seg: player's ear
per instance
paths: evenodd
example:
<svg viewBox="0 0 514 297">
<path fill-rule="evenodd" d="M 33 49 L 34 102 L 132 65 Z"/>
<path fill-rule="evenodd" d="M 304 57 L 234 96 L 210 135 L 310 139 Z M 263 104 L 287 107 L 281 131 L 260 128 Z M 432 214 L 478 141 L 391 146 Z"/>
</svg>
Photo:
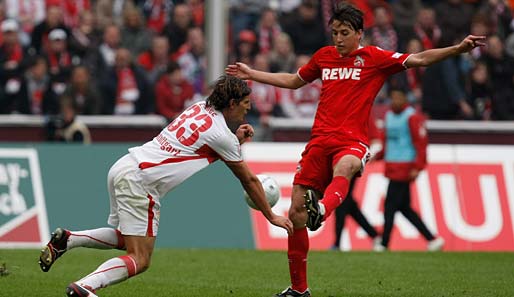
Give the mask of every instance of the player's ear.
<svg viewBox="0 0 514 297">
<path fill-rule="evenodd" d="M 233 98 L 229 100 L 229 107 L 232 108 L 236 106 L 237 104 L 236 100 Z"/>
</svg>

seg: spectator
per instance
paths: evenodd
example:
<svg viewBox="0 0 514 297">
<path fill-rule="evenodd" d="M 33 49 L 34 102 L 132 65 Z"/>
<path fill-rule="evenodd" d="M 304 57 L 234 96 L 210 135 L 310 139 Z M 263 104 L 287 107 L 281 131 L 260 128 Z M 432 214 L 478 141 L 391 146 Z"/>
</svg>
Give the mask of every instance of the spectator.
<svg viewBox="0 0 514 297">
<path fill-rule="evenodd" d="M 152 45 L 151 50 L 146 51 L 138 56 L 138 63 L 145 71 L 149 82 L 153 85 L 166 70 L 166 68 L 171 60 L 169 53 L 169 46 L 168 39 L 163 36 L 154 36 L 152 41 Z"/>
<path fill-rule="evenodd" d="M 277 16 L 275 11 L 266 7 L 262 12 L 257 28 L 258 43 L 259 49 L 259 53 L 266 54 L 270 52 L 274 46 L 274 42 L 279 36 L 282 32 L 281 28 L 277 21 Z"/>
<path fill-rule="evenodd" d="M 35 57 L 31 63 L 22 81 L 21 85 L 20 96 L 15 103 L 14 101 L 13 112 L 25 114 L 57 114 L 59 109 L 57 98 L 51 87 L 51 84 L 47 69 L 48 69 L 46 60 L 42 57 Z"/>
<path fill-rule="evenodd" d="M 269 141 L 271 140 L 271 132 L 269 129 L 269 118 L 275 116 L 283 116 L 283 113 L 280 107 L 280 101 L 279 96 L 280 92 L 279 88 L 271 85 L 255 81 L 247 82 L 252 89 L 251 103 L 253 108 L 248 113 L 247 118 L 248 122 L 254 126 L 255 132 L 254 140 Z M 269 62 L 266 55 L 258 54 L 255 58 L 255 69 L 261 71 L 269 72 Z"/>
<path fill-rule="evenodd" d="M 285 116 L 289 118 L 293 118 L 314 119 L 314 118 L 318 104 L 321 91 L 321 80 L 317 80 L 309 84 L 308 84 L 301 88 L 295 89 L 288 89 L 284 88 L 280 89 L 280 104 Z M 307 64 L 310 59 L 309 56 L 302 55 L 297 57 L 296 62 L 296 69 L 300 69 L 303 65 Z"/>
<path fill-rule="evenodd" d="M 379 6 L 387 8 L 387 10 L 389 10 L 389 6 L 387 2 L 384 0 L 349 0 L 348 2 L 352 4 L 353 4 L 364 13 L 363 20 L 364 18 L 364 25 L 365 23 L 364 29 L 366 30 L 370 28 L 374 25 L 375 25 L 374 13 L 374 9 Z"/>
<path fill-rule="evenodd" d="M 123 115 L 142 114 L 146 114 L 152 111 L 153 93 L 143 71 L 132 62 L 132 57 L 129 50 L 124 48 L 120 48 L 116 50 L 114 67 L 109 67 L 100 83 L 100 89 L 103 96 L 103 113 L 108 114 Z"/>
<path fill-rule="evenodd" d="M 423 116 L 408 105 L 406 94 L 402 89 L 390 89 L 391 110 L 386 113 L 383 145 L 383 149 L 375 156 L 376 160 L 385 159 L 385 176 L 390 180 L 385 200 L 384 213 L 384 227 L 381 244 L 374 245 L 374 251 L 383 251 L 388 249 L 395 213 L 399 211 L 412 223 L 428 242 L 427 249 L 431 251 L 441 250 L 444 245 L 444 240 L 440 237 L 435 238 L 411 206 L 410 188 L 412 183 L 426 166 L 426 151 L 428 140 Z"/>
<path fill-rule="evenodd" d="M 266 1 L 256 0 L 230 0 L 230 16 L 232 32 L 232 36 L 239 36 L 239 33 L 244 30 L 256 30 L 256 26 L 264 8 L 265 8 L 267 4 Z M 236 41 L 238 40 L 234 40 L 234 46 Z"/>
<path fill-rule="evenodd" d="M 294 46 L 295 53 L 298 55 L 312 55 L 317 49 L 327 45 L 327 39 L 325 33 L 324 25 L 319 22 L 318 13 L 318 0 L 303 0 L 296 13 L 293 15 L 288 23 L 282 24 L 284 31 L 290 36 Z"/>
<path fill-rule="evenodd" d="M 253 65 L 255 55 L 258 53 L 258 46 L 256 42 L 256 36 L 254 32 L 250 30 L 241 30 L 236 42 L 234 55 L 231 58 L 231 62 L 240 61 Z"/>
<path fill-rule="evenodd" d="M 30 36 L 36 24 L 42 22 L 45 18 L 45 5 L 44 1 L 38 0 L 4 0 L 5 10 L 7 18 L 17 20 L 20 24 L 20 29 L 19 33 L 23 46 L 29 46 L 31 41 Z"/>
<path fill-rule="evenodd" d="M 74 105 L 71 98 L 65 96 L 60 98 L 60 111 L 59 115 L 50 117 L 46 125 L 47 133 L 47 139 L 50 141 L 60 141 L 70 143 L 78 143 L 91 144 L 91 136 L 88 127 L 82 122 L 76 118 L 76 110 L 74 109 Z"/>
<path fill-rule="evenodd" d="M 483 61 L 478 61 L 475 65 L 470 74 L 470 88 L 469 105 L 473 108 L 474 112 L 474 119 L 479 120 L 491 120 L 491 95 L 493 92 L 488 74 L 487 66 Z"/>
<path fill-rule="evenodd" d="M 46 5 L 49 6 L 53 5 L 60 7 L 63 13 L 63 17 L 64 23 L 67 27 L 72 28 L 77 26 L 80 13 L 83 11 L 90 10 L 91 6 L 90 0 L 46 0 Z"/>
<path fill-rule="evenodd" d="M 201 93 L 203 89 L 206 72 L 207 63 L 205 49 L 205 41 L 203 31 L 199 28 L 196 27 L 189 29 L 187 42 L 181 52 L 183 53 L 176 59 L 181 68 L 187 80 L 193 85 L 195 93 Z"/>
<path fill-rule="evenodd" d="M 123 14 L 125 10 L 136 8 L 132 0 L 96 0 L 95 9 L 95 15 L 97 19 L 99 27 L 102 30 L 111 25 L 115 25 L 121 27 L 123 23 Z"/>
<path fill-rule="evenodd" d="M 63 29 L 68 37 L 70 34 L 70 30 L 64 23 L 63 17 L 63 13 L 61 7 L 56 5 L 51 5 L 47 6 L 46 13 L 46 18 L 41 22 L 35 26 L 31 36 L 31 46 L 37 54 L 47 51 L 48 47 L 48 34 L 54 29 Z"/>
<path fill-rule="evenodd" d="M 160 34 L 164 28 L 167 23 L 169 22 L 169 18 L 171 11 L 173 3 L 171 1 L 163 0 L 145 0 L 141 2 L 142 12 L 147 21 L 146 24 L 148 29 L 152 30 L 156 34 Z"/>
<path fill-rule="evenodd" d="M 487 42 L 487 53 L 484 58 L 489 72 L 489 77 L 492 83 L 492 118 L 496 120 L 514 120 L 514 59 L 506 55 L 504 49 L 504 44 L 498 36 L 493 35 L 488 37 Z"/>
<path fill-rule="evenodd" d="M 478 14 L 473 17 L 470 30 L 472 35 L 489 36 L 490 34 L 490 27 L 489 27 L 486 19 L 482 15 Z M 480 59 L 485 53 L 486 51 L 485 47 L 478 47 L 480 48 L 476 48 L 470 53 L 473 59 L 476 60 Z"/>
<path fill-rule="evenodd" d="M 199 27 L 204 27 L 204 0 L 188 0 L 186 1 L 190 8 L 192 13 L 192 19 L 194 26 Z"/>
<path fill-rule="evenodd" d="M 505 1 L 499 0 L 487 0 L 482 2 L 478 14 L 479 14 L 485 17 L 490 27 L 491 33 L 499 36 L 503 40 L 513 31 L 512 22 L 512 13 L 508 5 Z"/>
<path fill-rule="evenodd" d="M 73 107 L 73 111 L 77 114 L 93 115 L 101 113 L 101 98 L 96 88 L 96 86 L 92 81 L 88 68 L 84 66 L 77 66 L 72 70 L 70 82 L 65 91 L 63 97 L 67 97 Z"/>
<path fill-rule="evenodd" d="M 170 46 L 170 52 L 173 53 L 175 52 L 186 42 L 188 34 L 188 30 L 193 27 L 192 16 L 190 8 L 187 4 L 177 4 L 173 9 L 172 17 L 170 22 L 164 27 L 163 34 L 168 38 Z"/>
<path fill-rule="evenodd" d="M 394 27 L 392 26 L 391 17 L 389 13 L 385 7 L 379 6 L 374 9 L 374 14 L 375 24 L 365 34 L 369 35 L 371 39 L 371 44 L 379 47 L 385 50 L 393 51 L 397 51 L 399 47 L 398 35 Z"/>
<path fill-rule="evenodd" d="M 73 65 L 78 65 L 81 59 L 77 56 L 73 56 L 67 47 L 67 33 L 61 29 L 54 29 L 48 34 L 49 45 L 47 49 L 44 53 L 44 56 L 47 60 L 51 80 L 55 84 L 60 83 L 64 84 L 68 82 Z M 57 87 L 60 88 L 56 93 L 60 95 L 64 91 L 64 87 Z"/>
<path fill-rule="evenodd" d="M 151 44 L 152 36 L 152 31 L 147 29 L 142 18 L 141 12 L 136 8 L 130 8 L 124 11 L 124 22 L 121 28 L 121 46 L 130 50 L 132 55 L 137 57 L 138 55 L 147 50 L 148 50 Z"/>
<path fill-rule="evenodd" d="M 416 22 L 416 18 L 418 14 L 422 7 L 422 4 L 420 0 L 398 0 L 391 3 L 391 8 L 393 19 L 393 25 L 397 30 L 400 40 L 404 41 L 411 37 L 413 27 Z"/>
<path fill-rule="evenodd" d="M 461 56 L 454 56 L 440 62 L 427 67 L 423 75 L 422 82 L 422 92 L 423 96 L 422 103 L 422 108 L 432 119 L 447 120 L 462 118 L 471 118 L 474 112 L 467 102 L 464 86 L 464 79 L 465 75 L 459 65 Z M 441 41 L 441 47 L 447 46 L 453 44 L 449 41 Z"/>
<path fill-rule="evenodd" d="M 462 0 L 447 0 L 445 1 L 440 1 L 435 7 L 436 15 L 436 19 L 440 27 L 443 29 L 442 34 L 442 38 L 447 39 L 458 39 L 469 34 L 471 21 L 473 14 L 473 7 Z"/>
<path fill-rule="evenodd" d="M 289 36 L 285 33 L 280 33 L 275 40 L 273 48 L 269 55 L 270 65 L 270 72 L 292 72 L 295 70 L 296 58 L 294 51 L 293 45 Z"/>
<path fill-rule="evenodd" d="M 179 65 L 175 62 L 170 62 L 166 70 L 166 73 L 160 77 L 155 88 L 156 102 L 156 112 L 162 115 L 171 121 L 184 111 L 187 103 L 192 100 L 194 93 L 193 87 L 184 77 Z"/>
<path fill-rule="evenodd" d="M 420 39 L 422 43 L 425 50 L 435 48 L 440 41 L 442 33 L 438 24 L 437 26 L 435 11 L 430 8 L 422 8 L 419 12 L 417 16 L 417 20 L 414 26 L 414 32 L 418 39 Z"/>
<path fill-rule="evenodd" d="M 27 65 L 28 57 L 27 53 L 20 43 L 19 36 L 19 27 L 17 22 L 12 19 L 6 19 L 1 24 L 1 30 L 3 38 L 3 41 L 0 45 L 0 113 L 9 113 L 13 111 L 13 104 L 18 100 L 17 98 L 21 95 L 20 91 L 21 83 Z"/>
<path fill-rule="evenodd" d="M 76 54 L 82 59 L 84 59 L 88 53 L 93 52 L 97 49 L 101 42 L 101 32 L 97 29 L 96 18 L 94 14 L 90 11 L 86 10 L 87 11 L 82 11 L 79 15 L 78 24 L 76 27 L 72 28 L 71 35 L 69 40 L 70 50 Z"/>
<path fill-rule="evenodd" d="M 105 28 L 103 35 L 102 42 L 96 50 L 90 53 L 86 57 L 86 65 L 88 65 L 90 72 L 99 75 L 103 74 L 108 68 L 113 66 L 115 61 L 115 51 L 119 48 L 121 39 L 120 34 L 119 28 L 115 25 L 110 25 Z"/>
</svg>

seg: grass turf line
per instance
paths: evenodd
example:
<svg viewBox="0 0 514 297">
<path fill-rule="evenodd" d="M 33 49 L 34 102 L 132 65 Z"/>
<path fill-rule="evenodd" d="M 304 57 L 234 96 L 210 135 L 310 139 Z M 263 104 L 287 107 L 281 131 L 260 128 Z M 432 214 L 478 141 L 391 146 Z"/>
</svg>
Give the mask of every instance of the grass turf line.
<svg viewBox="0 0 514 297">
<path fill-rule="evenodd" d="M 310 252 L 308 270 L 310 287 L 314 297 L 373 296 L 438 296 L 476 296 L 485 297 L 514 296 L 513 276 L 514 253 L 459 253 L 391 252 L 383 253 L 361 252 Z M 285 252 L 268 252 L 247 250 L 157 249 L 154 253 L 151 266 L 148 271 L 125 282 L 100 290 L 98 296 L 120 297 L 163 296 L 186 297 L 207 296 L 211 297 L 232 296 L 259 297 L 270 296 L 284 289 L 290 283 Z M 104 261 L 122 253 L 118 251 L 105 251 L 82 249 L 72 250 L 59 259 L 48 273 L 41 272 L 37 263 L 39 250 L 0 250 L 0 264 L 6 262 L 9 275 L 0 277 L 0 296 L 64 296 L 64 289 L 67 284 L 91 272 Z"/>
</svg>

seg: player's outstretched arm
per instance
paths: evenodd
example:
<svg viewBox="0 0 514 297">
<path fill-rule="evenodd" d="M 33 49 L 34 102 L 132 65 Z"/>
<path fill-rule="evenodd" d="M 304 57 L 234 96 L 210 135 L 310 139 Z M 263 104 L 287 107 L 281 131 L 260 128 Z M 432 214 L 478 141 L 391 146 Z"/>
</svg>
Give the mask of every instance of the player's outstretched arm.
<svg viewBox="0 0 514 297">
<path fill-rule="evenodd" d="M 272 210 L 265 197 L 265 193 L 259 180 L 250 170 L 245 162 L 226 162 L 227 165 L 240 181 L 243 187 L 256 206 L 257 206 L 269 222 L 274 225 L 285 229 L 289 234 L 293 234 L 293 224 L 288 218 L 275 214 Z"/>
<path fill-rule="evenodd" d="M 283 88 L 296 89 L 306 84 L 306 83 L 299 78 L 297 74 L 285 73 L 274 73 L 259 71 L 251 68 L 247 65 L 243 63 L 237 62 L 237 63 L 229 65 L 225 68 L 226 74 L 234 76 L 244 80 L 250 80 L 257 81 L 263 83 L 272 85 Z"/>
<path fill-rule="evenodd" d="M 443 48 L 431 49 L 414 54 L 413 54 L 405 61 L 405 66 L 409 68 L 414 67 L 423 67 L 431 65 L 452 56 L 458 55 L 470 51 L 476 47 L 485 45 L 485 36 L 479 36 L 469 35 L 458 44 L 456 45 Z"/>
</svg>

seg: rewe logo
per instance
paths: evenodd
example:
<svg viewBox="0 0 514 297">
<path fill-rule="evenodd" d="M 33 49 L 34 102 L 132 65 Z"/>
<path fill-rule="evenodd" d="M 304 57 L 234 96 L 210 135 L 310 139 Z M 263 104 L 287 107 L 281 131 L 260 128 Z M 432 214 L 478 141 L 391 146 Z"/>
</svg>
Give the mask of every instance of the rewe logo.
<svg viewBox="0 0 514 297">
<path fill-rule="evenodd" d="M 322 71 L 322 80 L 338 80 L 345 79 L 360 80 L 361 68 L 349 68 L 343 67 L 345 68 L 323 68 Z"/>
<path fill-rule="evenodd" d="M 0 248 L 5 247 L 39 247 L 48 241 L 48 225 L 41 178 L 38 158 L 36 150 L 32 149 L 23 149 L 12 148 L 8 149 L 0 149 Z"/>
</svg>

